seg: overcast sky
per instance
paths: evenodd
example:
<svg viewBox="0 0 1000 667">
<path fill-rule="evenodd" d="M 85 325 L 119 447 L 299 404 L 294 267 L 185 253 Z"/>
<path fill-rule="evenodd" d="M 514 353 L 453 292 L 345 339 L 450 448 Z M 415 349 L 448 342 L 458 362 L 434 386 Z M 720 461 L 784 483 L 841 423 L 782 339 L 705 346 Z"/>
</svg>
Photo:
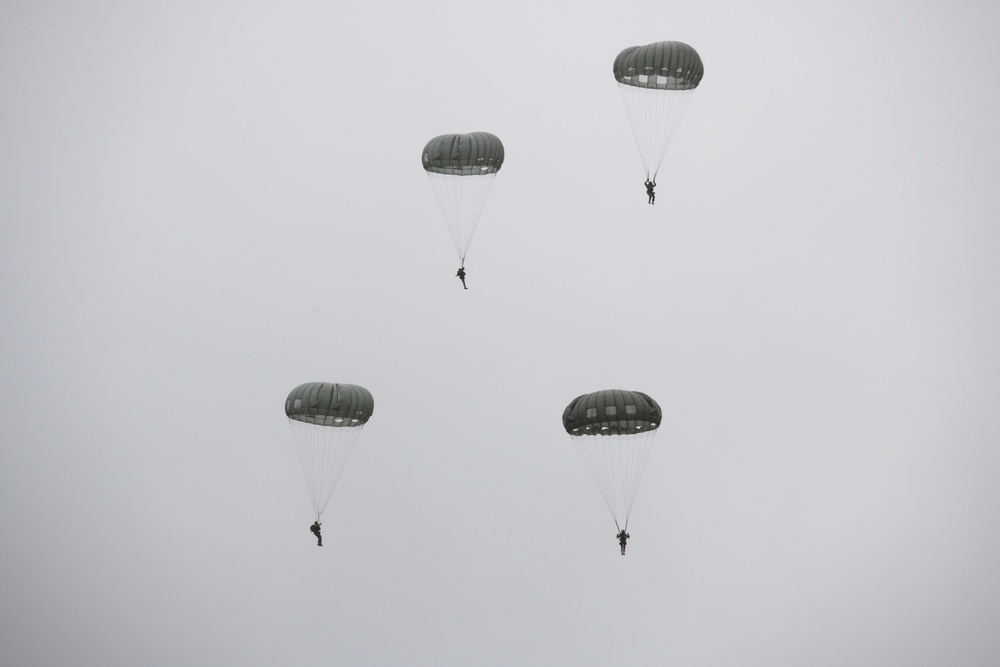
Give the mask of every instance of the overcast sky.
<svg viewBox="0 0 1000 667">
<path fill-rule="evenodd" d="M 983 666 L 1000 665 L 1000 125 L 1000 5 L 993 2 L 739 2 L 358 2 L 0 2 L 0 664 L 21 666 L 384 665 Z M 560 423 L 562 409 L 576 395 L 609 387 L 644 391 L 661 404 L 665 418 L 632 512 L 628 555 L 620 555 L 610 514 Z M 706 70 L 660 172 L 656 206 L 646 204 L 641 161 L 610 69 L 622 48 L 662 40 L 684 40 L 699 51 Z M 307 380 L 363 384 L 376 406 L 325 512 L 322 550 L 308 532 L 312 511 L 282 403 L 289 390 Z M 499 135 L 507 151 L 467 257 L 469 291 L 454 276 L 458 259 L 419 156 L 431 136 L 476 131 Z"/>
</svg>

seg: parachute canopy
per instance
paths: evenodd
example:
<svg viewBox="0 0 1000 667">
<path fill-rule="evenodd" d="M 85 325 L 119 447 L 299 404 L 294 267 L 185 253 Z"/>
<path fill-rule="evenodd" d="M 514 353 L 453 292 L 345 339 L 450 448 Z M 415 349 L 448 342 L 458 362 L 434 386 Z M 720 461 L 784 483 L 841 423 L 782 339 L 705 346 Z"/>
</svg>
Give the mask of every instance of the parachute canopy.
<svg viewBox="0 0 1000 667">
<path fill-rule="evenodd" d="M 312 382 L 300 385 L 290 392 L 285 402 L 285 412 L 290 424 L 316 519 L 320 520 L 362 430 L 372 415 L 374 403 L 372 395 L 368 390 L 356 385 Z"/>
<path fill-rule="evenodd" d="M 447 134 L 436 137 L 428 142 L 423 151 L 422 160 L 425 171 L 434 173 L 464 176 L 490 174 L 494 173 L 501 168 L 504 158 L 504 148 L 498 137 L 488 132 L 475 132 L 467 134 Z"/>
<path fill-rule="evenodd" d="M 658 428 L 662 418 L 660 406 L 649 396 L 641 392 L 621 390 L 603 390 L 577 397 L 566 408 L 563 414 L 563 425 L 568 434 L 572 436 L 594 435 L 601 436 L 645 432 Z"/>
<path fill-rule="evenodd" d="M 582 395 L 573 400 L 563 411 L 563 425 L 588 469 L 619 529 L 627 528 L 628 520 L 649 454 L 662 417 L 660 406 L 650 397 L 642 392 L 611 389 Z"/>
<path fill-rule="evenodd" d="M 704 73 L 704 68 L 699 55 L 692 47 L 682 42 L 672 41 L 665 41 L 642 46 L 635 46 L 624 49 L 616 58 L 614 64 L 614 77 L 621 84 L 643 88 L 662 90 L 690 90 L 698 86 Z"/>
<path fill-rule="evenodd" d="M 319 382 L 312 382 L 300 385 L 291 391 L 286 400 L 285 411 L 288 419 L 322 426 L 339 427 L 354 427 L 364 425 L 372 415 L 374 401 L 371 393 L 366 389 L 356 385 Z"/>
</svg>

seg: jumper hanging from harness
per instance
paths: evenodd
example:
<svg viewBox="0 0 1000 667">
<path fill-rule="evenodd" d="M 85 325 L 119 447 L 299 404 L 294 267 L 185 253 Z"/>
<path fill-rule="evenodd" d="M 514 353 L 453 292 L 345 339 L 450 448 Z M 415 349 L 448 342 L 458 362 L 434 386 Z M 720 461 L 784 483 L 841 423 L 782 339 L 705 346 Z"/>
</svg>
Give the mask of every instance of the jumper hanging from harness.
<svg viewBox="0 0 1000 667">
<path fill-rule="evenodd" d="M 322 542 L 321 529 L 321 523 L 317 520 L 310 526 L 310 530 L 316 537 L 318 541 L 316 546 L 323 546 Z"/>
<path fill-rule="evenodd" d="M 655 193 L 654 189 L 656 185 L 655 180 L 651 181 L 647 179 L 645 183 L 647 194 L 649 198 L 648 203 L 651 204 L 655 204 Z"/>
<path fill-rule="evenodd" d="M 619 542 L 621 550 L 621 555 L 625 556 L 626 544 L 627 541 L 630 536 L 623 528 L 616 536 Z"/>
<path fill-rule="evenodd" d="M 462 282 L 464 289 L 468 289 L 465 282 L 466 276 L 466 271 L 462 265 L 456 274 L 456 276 L 460 278 Z"/>
</svg>

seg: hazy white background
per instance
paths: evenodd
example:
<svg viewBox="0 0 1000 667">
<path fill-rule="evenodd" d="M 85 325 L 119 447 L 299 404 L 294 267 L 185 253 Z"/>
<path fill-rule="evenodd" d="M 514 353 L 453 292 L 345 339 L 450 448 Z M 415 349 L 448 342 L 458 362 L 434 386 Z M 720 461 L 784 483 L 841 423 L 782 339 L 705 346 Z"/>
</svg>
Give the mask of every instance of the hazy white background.
<svg viewBox="0 0 1000 667">
<path fill-rule="evenodd" d="M 1000 664 L 1000 180 L 999 5 L 993 2 L 747 2 L 89 3 L 2 0 L 0 17 L 0 663 L 6 665 L 384 665 L 991 666 Z M 646 391 L 661 403 L 666 417 L 632 514 L 628 556 L 620 557 L 610 516 L 560 424 L 561 410 L 574 396 L 613 386 Z M 660 172 L 657 205 L 647 206 L 639 157 L 610 68 L 624 47 L 672 38 L 699 50 L 707 70 Z M 313 517 L 282 404 L 291 387 L 314 380 L 363 384 L 377 405 L 326 512 L 322 550 L 306 529 Z M 454 276 L 458 260 L 418 155 L 434 135 L 479 130 L 497 133 L 508 152 L 468 255 L 469 291 Z"/>
</svg>

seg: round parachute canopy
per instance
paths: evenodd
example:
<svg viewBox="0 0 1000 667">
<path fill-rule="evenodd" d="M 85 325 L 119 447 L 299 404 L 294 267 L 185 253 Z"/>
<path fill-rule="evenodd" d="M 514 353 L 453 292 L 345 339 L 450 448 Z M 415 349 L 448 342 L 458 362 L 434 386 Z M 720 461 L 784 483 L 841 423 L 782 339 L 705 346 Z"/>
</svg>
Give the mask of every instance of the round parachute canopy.
<svg viewBox="0 0 1000 667">
<path fill-rule="evenodd" d="M 501 168 L 504 158 L 504 148 L 499 138 L 489 132 L 474 132 L 467 134 L 447 134 L 436 137 L 427 143 L 422 153 L 422 163 L 425 170 L 432 173 L 464 176 L 493 174 Z"/>
<path fill-rule="evenodd" d="M 319 382 L 301 384 L 289 393 L 285 406 L 286 416 L 291 420 L 331 427 L 355 427 L 365 425 L 372 415 L 374 402 L 372 394 L 366 389 L 357 385 Z"/>
<path fill-rule="evenodd" d="M 613 389 L 599 391 L 579 396 L 568 405 L 563 414 L 563 424 L 567 433 L 572 436 L 602 436 L 637 433 L 651 431 L 659 427 L 662 417 L 661 407 L 651 397 L 641 392 Z"/>
<path fill-rule="evenodd" d="M 704 74 L 704 68 L 700 57 L 695 49 L 683 42 L 665 41 L 641 46 L 635 46 L 624 49 L 614 61 L 614 76 L 619 83 L 642 88 L 662 90 L 691 90 L 698 86 Z"/>
</svg>

